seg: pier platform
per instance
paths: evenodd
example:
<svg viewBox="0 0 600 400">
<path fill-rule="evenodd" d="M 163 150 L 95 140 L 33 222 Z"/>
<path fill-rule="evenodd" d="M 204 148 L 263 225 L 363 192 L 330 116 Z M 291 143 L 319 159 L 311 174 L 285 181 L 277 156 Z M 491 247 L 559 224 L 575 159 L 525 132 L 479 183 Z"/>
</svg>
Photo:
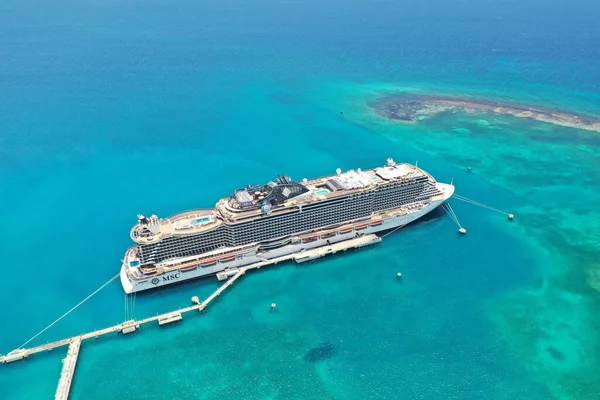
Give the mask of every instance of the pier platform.
<svg viewBox="0 0 600 400">
<path fill-rule="evenodd" d="M 67 356 L 63 359 L 63 365 L 60 378 L 55 396 L 55 400 L 67 400 L 70 390 L 80 349 L 81 343 L 81 339 L 74 339 L 70 344 L 67 352 Z"/>
</svg>

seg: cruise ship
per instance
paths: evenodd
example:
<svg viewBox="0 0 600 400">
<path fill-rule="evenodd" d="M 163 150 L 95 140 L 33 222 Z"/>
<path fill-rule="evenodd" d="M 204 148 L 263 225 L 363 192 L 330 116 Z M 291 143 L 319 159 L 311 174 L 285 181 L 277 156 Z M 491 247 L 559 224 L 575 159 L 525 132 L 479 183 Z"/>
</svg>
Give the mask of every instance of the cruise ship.
<svg viewBox="0 0 600 400">
<path fill-rule="evenodd" d="M 275 181 L 234 190 L 228 197 L 219 200 L 214 208 L 191 210 L 165 218 L 138 215 L 138 221 L 129 233 L 135 244 L 127 250 L 121 268 L 120 277 L 125 292 L 130 293 L 151 289 L 187 280 L 229 271 L 255 263 L 355 238 L 359 236 L 399 228 L 429 213 L 453 195 L 454 187 L 450 184 L 438 183 L 430 174 L 414 165 L 394 162 L 390 157 L 384 166 L 368 170 L 357 169 L 343 172 L 339 169 L 332 175 L 295 182 L 285 175 L 279 175 Z"/>
</svg>

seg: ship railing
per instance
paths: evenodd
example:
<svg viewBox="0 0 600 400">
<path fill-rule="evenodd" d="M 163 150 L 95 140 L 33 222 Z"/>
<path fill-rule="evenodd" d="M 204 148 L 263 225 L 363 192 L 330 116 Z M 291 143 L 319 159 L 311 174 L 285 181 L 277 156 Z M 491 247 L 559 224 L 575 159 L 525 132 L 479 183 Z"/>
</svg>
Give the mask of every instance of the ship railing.
<svg viewBox="0 0 600 400">
<path fill-rule="evenodd" d="M 198 209 L 189 210 L 172 215 L 165 219 L 169 220 L 171 222 L 196 216 L 200 217 L 201 216 L 212 215 L 214 211 L 214 209 L 206 208 L 208 209 L 206 209 L 202 208 Z"/>
</svg>

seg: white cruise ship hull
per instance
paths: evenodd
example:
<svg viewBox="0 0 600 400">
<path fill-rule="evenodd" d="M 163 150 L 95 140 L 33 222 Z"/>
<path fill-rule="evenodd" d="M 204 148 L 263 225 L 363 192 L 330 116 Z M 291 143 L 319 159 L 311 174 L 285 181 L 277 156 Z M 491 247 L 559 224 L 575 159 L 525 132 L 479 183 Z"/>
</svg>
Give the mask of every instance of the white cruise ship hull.
<svg viewBox="0 0 600 400">
<path fill-rule="evenodd" d="M 382 218 L 382 222 L 374 227 L 372 223 L 360 230 L 355 229 L 345 234 L 337 234 L 326 239 L 318 238 L 312 242 L 291 244 L 275 249 L 247 255 L 224 262 L 218 261 L 213 265 L 204 267 L 200 266 L 186 271 L 177 269 L 159 275 L 146 277 L 138 280 L 130 279 L 128 275 L 128 266 L 125 259 L 120 272 L 121 283 L 126 293 L 132 293 L 155 288 L 215 274 L 222 271 L 239 268 L 269 259 L 295 253 L 299 253 L 304 250 L 311 249 L 354 238 L 358 235 L 371 234 L 398 228 L 406 225 L 426 215 L 442 204 L 454 194 L 454 186 L 440 183 L 436 183 L 437 188 L 441 190 L 444 196 L 439 199 L 433 200 L 421 207 L 409 209 L 406 213 L 388 218 Z"/>
</svg>

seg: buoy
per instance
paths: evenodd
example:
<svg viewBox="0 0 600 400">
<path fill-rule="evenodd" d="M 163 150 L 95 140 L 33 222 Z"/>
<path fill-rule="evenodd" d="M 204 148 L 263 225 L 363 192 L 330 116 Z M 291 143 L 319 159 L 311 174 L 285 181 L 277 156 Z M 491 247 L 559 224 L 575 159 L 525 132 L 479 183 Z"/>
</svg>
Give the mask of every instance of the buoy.
<svg viewBox="0 0 600 400">
<path fill-rule="evenodd" d="M 402 278 L 402 275 L 399 271 L 397 274 L 397 278 Z"/>
<path fill-rule="evenodd" d="M 193 296 L 191 299 L 192 302 L 196 304 L 200 304 L 200 302 L 198 296 Z"/>
<path fill-rule="evenodd" d="M 272 303 L 271 306 L 272 309 L 275 309 L 277 307 L 276 303 Z"/>
<path fill-rule="evenodd" d="M 468 171 L 471 171 L 473 169 L 471 168 L 473 167 L 469 166 L 467 167 Z"/>
<path fill-rule="evenodd" d="M 514 219 L 514 215 L 512 214 L 508 214 L 508 220 L 513 220 Z"/>
<path fill-rule="evenodd" d="M 466 229 L 461 227 L 459 230 L 459 233 L 464 234 L 466 234 L 467 230 L 466 232 Z"/>
<path fill-rule="evenodd" d="M 343 110 L 340 110 L 340 114 L 343 114 Z"/>
</svg>

